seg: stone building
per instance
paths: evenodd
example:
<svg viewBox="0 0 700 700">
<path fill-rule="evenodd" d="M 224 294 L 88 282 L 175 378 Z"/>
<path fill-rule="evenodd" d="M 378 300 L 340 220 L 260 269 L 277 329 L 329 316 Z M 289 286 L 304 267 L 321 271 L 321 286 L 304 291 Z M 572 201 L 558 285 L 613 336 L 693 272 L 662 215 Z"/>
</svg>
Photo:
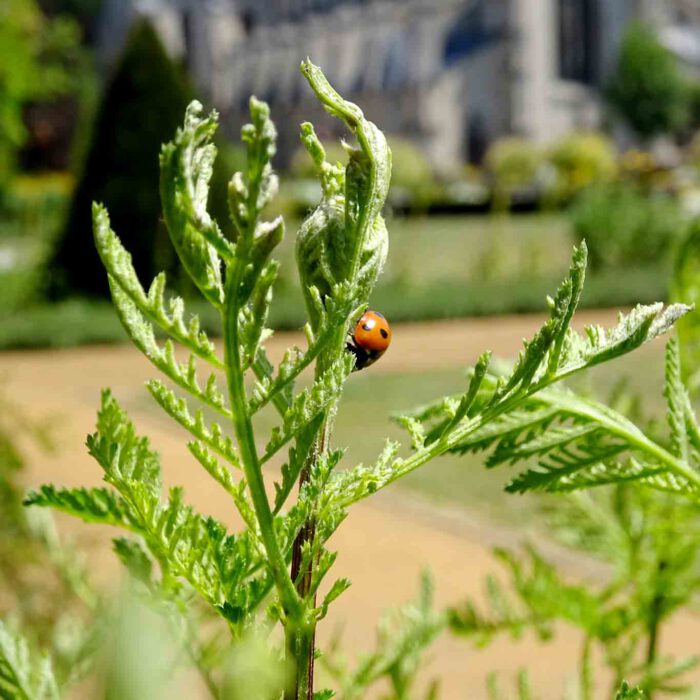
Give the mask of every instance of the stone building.
<svg viewBox="0 0 700 700">
<path fill-rule="evenodd" d="M 243 121 L 250 93 L 269 101 L 280 130 L 280 158 L 283 164 L 298 145 L 297 123 L 306 117 L 319 124 L 321 135 L 333 136 L 338 126 L 320 112 L 298 71 L 299 61 L 308 54 L 320 66 L 343 95 L 361 104 L 367 115 L 389 132 L 409 137 L 421 146 L 435 164 L 446 171 L 466 161 L 479 162 L 490 142 L 501 134 L 517 133 L 544 143 L 575 129 L 599 126 L 603 117 L 599 90 L 613 67 L 623 29 L 635 16 L 655 22 L 669 46 L 691 63 L 700 63 L 700 16 L 694 0 L 105 0 L 100 26 L 100 48 L 107 61 L 119 51 L 132 20 L 139 15 L 150 16 L 171 52 L 185 61 L 200 92 L 221 111 L 223 127 L 233 135 Z"/>
</svg>

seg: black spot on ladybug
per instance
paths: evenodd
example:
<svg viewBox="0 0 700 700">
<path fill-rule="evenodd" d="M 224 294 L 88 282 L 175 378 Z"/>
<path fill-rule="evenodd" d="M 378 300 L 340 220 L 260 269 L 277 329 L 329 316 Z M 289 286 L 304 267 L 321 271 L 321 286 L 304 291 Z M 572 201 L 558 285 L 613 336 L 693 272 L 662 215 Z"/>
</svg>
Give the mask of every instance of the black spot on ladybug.
<svg viewBox="0 0 700 700">
<path fill-rule="evenodd" d="M 371 319 L 366 322 L 362 325 L 363 330 L 367 331 L 371 331 L 374 327 L 375 325 L 375 321 Z"/>
<path fill-rule="evenodd" d="M 381 330 L 380 328 L 380 333 L 383 338 L 387 338 L 388 336 L 388 334 L 386 330 L 382 328 Z"/>
</svg>

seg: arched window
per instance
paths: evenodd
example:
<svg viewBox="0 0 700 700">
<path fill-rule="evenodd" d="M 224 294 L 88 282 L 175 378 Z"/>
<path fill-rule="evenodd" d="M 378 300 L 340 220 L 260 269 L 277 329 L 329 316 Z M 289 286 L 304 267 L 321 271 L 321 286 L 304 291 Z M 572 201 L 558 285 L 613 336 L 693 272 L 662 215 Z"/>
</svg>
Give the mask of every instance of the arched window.
<svg viewBox="0 0 700 700">
<path fill-rule="evenodd" d="M 443 50 L 443 61 L 446 66 L 450 66 L 501 39 L 506 35 L 506 27 L 504 18 L 497 13 L 488 14 L 486 3 L 482 0 L 470 4 L 460 13 L 446 35 Z"/>
</svg>

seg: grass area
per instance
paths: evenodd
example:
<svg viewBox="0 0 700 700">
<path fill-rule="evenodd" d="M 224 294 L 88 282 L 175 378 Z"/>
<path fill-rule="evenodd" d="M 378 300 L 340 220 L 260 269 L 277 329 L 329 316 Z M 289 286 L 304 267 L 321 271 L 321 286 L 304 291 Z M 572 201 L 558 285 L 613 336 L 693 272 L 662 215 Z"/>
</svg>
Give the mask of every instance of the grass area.
<svg viewBox="0 0 700 700">
<path fill-rule="evenodd" d="M 426 218 L 396 219 L 389 221 L 391 239 L 389 261 L 371 300 L 373 305 L 394 321 L 460 317 L 545 310 L 545 296 L 553 292 L 567 270 L 573 240 L 566 218 L 559 214 L 531 214 L 507 217 L 487 216 L 437 216 Z M 0 294 L 4 302 L 0 317 L 0 348 L 63 346 L 101 342 L 119 342 L 125 338 L 110 303 L 77 299 L 50 306 L 37 302 L 21 306 L 18 300 L 42 274 L 23 264 L 0 272 Z M 665 299 L 667 272 L 655 267 L 616 270 L 589 276 L 583 300 L 583 306 L 616 306 Z M 274 328 L 300 328 L 306 319 L 294 261 L 294 235 L 299 222 L 291 222 L 277 254 L 283 264 L 269 321 Z M 219 324 L 214 311 L 204 304 L 192 300 L 187 307 L 200 315 L 203 326 L 214 335 L 218 334 Z M 42 257 L 24 255 L 20 258 Z"/>
</svg>

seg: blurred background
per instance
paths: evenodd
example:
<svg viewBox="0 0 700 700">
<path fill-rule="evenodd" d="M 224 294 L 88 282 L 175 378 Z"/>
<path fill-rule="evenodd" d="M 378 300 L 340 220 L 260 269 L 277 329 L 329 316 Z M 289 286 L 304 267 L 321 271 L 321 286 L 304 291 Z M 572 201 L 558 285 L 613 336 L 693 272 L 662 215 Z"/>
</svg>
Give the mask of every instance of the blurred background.
<svg viewBox="0 0 700 700">
<path fill-rule="evenodd" d="M 99 470 L 84 453 L 83 436 L 92 429 L 100 387 L 110 384 L 136 422 L 171 460 L 171 482 L 185 484 L 191 500 L 224 520 L 230 515 L 191 466 L 181 440 L 150 403 L 141 383 L 151 372 L 143 358 L 129 346 L 109 302 L 106 278 L 92 243 L 90 202 L 104 202 L 144 284 L 160 269 L 214 335 L 218 320 L 198 300 L 179 269 L 160 217 L 157 158 L 161 144 L 171 138 L 193 97 L 222 115 L 209 209 L 226 228 L 226 180 L 244 161 L 238 136 L 251 94 L 268 101 L 279 132 L 280 193 L 270 213 L 284 214 L 288 226 L 271 322 L 280 331 L 297 331 L 305 320 L 294 262 L 294 230 L 321 196 L 310 160 L 298 141 L 299 122 L 312 120 L 331 157 L 343 160 L 340 124 L 323 113 L 298 71 L 300 60 L 309 55 L 344 96 L 359 104 L 389 137 L 395 163 L 387 216 L 391 242 L 389 262 L 371 301 L 395 326 L 392 350 L 375 367 L 352 378 L 338 428 L 338 442 L 352 445 L 351 459 L 371 459 L 391 431 L 386 414 L 463 386 L 463 368 L 486 348 L 509 357 L 540 323 L 545 301 L 567 269 L 572 245 L 585 237 L 591 254 L 582 319 L 611 322 L 614 308 L 673 297 L 674 275 L 687 252 L 700 247 L 700 3 L 696 0 L 8 0 L 0 2 L 0 350 L 6 404 L 0 412 L 0 532 L 0 576 L 16 593 L 33 581 L 31 548 L 54 542 L 25 523 L 20 503 L 24 485 L 52 481 L 72 486 L 99 482 Z M 339 569 L 355 581 L 332 624 L 346 624 L 346 639 L 357 649 L 367 648 L 378 612 L 412 593 L 421 564 L 431 562 L 440 602 L 477 588 L 478 573 L 490 565 L 488 549 L 536 526 L 536 502 L 501 494 L 506 475 L 483 470 L 477 457 L 450 458 L 411 476 L 397 492 L 359 510 L 340 543 Z M 617 368 L 592 375 L 589 389 L 605 394 L 613 385 L 658 396 L 651 418 L 661 416 L 661 342 Z M 53 584 L 17 600 L 0 587 L 0 610 L 34 621 L 40 641 L 60 618 L 61 589 Z M 450 697 L 482 668 L 464 664 L 465 649 L 445 642 L 436 655 Z M 116 569 L 108 538 L 88 540 L 83 525 L 59 521 L 100 563 L 98 578 L 110 579 Z M 565 635 L 551 659 L 547 681 L 560 688 L 573 647 Z M 697 624 L 683 618 L 673 642 L 679 654 L 697 635 Z M 273 358 L 298 338 L 280 333 L 271 345 Z M 483 667 L 504 662 L 501 647 L 493 647 Z M 527 658 L 528 648 L 506 657 L 509 669 Z"/>
<path fill-rule="evenodd" d="M 179 277 L 160 219 L 156 187 L 158 149 L 181 121 L 184 107 L 195 96 L 220 112 L 219 158 L 210 206 L 226 226 L 225 182 L 243 159 L 238 137 L 251 93 L 269 102 L 279 130 L 277 165 L 284 179 L 276 209 L 287 216 L 290 232 L 319 197 L 310 161 L 298 142 L 298 124 L 305 119 L 314 121 L 332 156 L 342 160 L 340 125 L 322 113 L 298 71 L 299 59 L 309 54 L 342 93 L 359 104 L 388 133 L 394 153 L 394 175 L 390 201 L 392 253 L 375 301 L 395 321 L 540 310 L 542 295 L 564 270 L 572 241 L 585 237 L 591 250 L 592 277 L 583 303 L 592 307 L 663 298 L 666 293 L 668 263 L 686 222 L 699 209 L 700 123 L 700 6 L 693 0 L 472 0 L 390 1 L 139 0 L 5 0 L 0 28 L 0 290 L 0 347 L 73 344 L 122 338 L 106 300 L 106 284 L 91 243 L 90 202 L 104 201 L 144 277 L 167 268 L 176 287 Z M 272 322 L 279 328 L 297 328 L 303 321 L 293 266 L 286 265 Z M 285 263 L 291 260 L 292 234 L 281 253 Z"/>
</svg>

